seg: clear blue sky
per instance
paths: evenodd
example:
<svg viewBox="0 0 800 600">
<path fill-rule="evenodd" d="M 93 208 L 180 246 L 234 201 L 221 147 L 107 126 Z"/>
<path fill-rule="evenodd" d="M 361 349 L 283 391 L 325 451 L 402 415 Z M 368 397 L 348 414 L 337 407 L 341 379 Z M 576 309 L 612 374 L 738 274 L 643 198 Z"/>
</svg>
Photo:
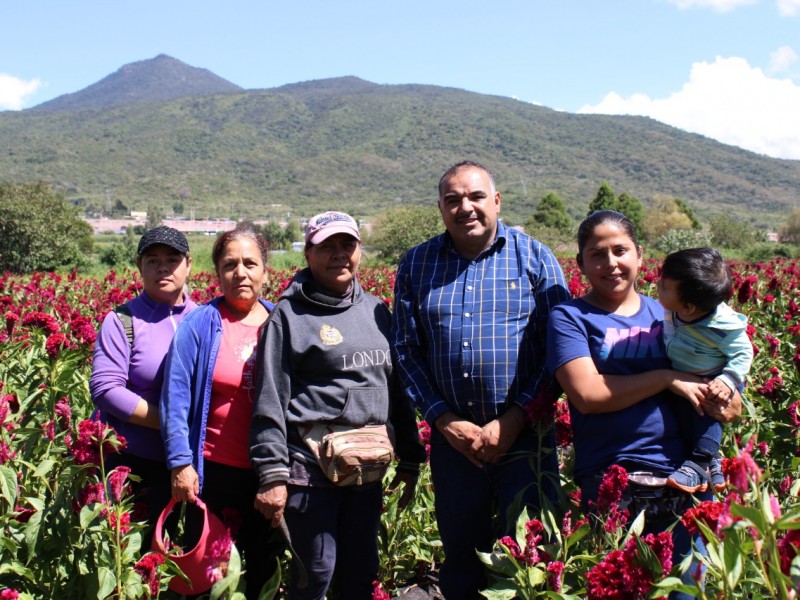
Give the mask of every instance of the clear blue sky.
<svg viewBox="0 0 800 600">
<path fill-rule="evenodd" d="M 678 127 L 772 156 L 800 159 L 800 0 L 522 0 L 487 2 L 440 0 L 371 1 L 175 0 L 27 0 L 0 4 L 0 111 L 27 108 L 60 95 L 85 88 L 127 64 L 165 53 L 194 67 L 202 67 L 246 89 L 269 88 L 305 80 L 354 75 L 378 84 L 424 83 L 510 97 L 564 111 L 645 114 Z"/>
</svg>

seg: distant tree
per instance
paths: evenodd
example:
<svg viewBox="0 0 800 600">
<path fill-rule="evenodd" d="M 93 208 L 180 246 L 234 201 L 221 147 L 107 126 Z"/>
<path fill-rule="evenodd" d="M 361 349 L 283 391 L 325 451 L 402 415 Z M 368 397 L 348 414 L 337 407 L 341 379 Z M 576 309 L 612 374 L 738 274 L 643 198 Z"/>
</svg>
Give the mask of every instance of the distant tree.
<svg viewBox="0 0 800 600">
<path fill-rule="evenodd" d="M 674 198 L 675 202 L 681 212 L 687 216 L 691 222 L 692 228 L 698 230 L 702 229 L 702 225 L 697 218 L 693 209 L 686 202 L 679 198 Z"/>
<path fill-rule="evenodd" d="M 292 219 L 290 218 L 284 230 L 284 235 L 290 246 L 293 242 L 297 242 L 302 241 L 304 236 L 300 229 L 299 224 L 297 219 Z"/>
<path fill-rule="evenodd" d="M 180 201 L 176 202 L 175 201 L 172 205 L 173 213 L 177 215 L 182 215 L 184 211 L 184 203 Z"/>
<path fill-rule="evenodd" d="M 781 226 L 779 235 L 782 242 L 793 244 L 798 244 L 800 241 L 800 209 L 794 208 L 789 214 L 783 225 Z"/>
<path fill-rule="evenodd" d="M 414 246 L 440 233 L 444 230 L 439 211 L 435 206 L 394 207 L 383 214 L 375 223 L 373 227 L 374 233 L 369 242 L 370 246 L 376 249 L 384 260 L 393 263 L 397 263 L 405 252 Z"/>
<path fill-rule="evenodd" d="M 63 194 L 57 193 L 48 185 L 42 182 L 31 184 L 14 184 L 6 182 L 0 184 L 0 271 L 6 270 L 17 273 L 75 267 L 86 263 L 85 255 L 93 248 L 92 227 L 78 216 L 76 209 L 66 201 Z"/>
<path fill-rule="evenodd" d="M 602 210 L 619 210 L 619 203 L 612 188 L 607 182 L 603 182 L 598 190 L 596 195 L 589 205 L 589 209 L 587 216 L 592 214 L 594 212 Z"/>
<path fill-rule="evenodd" d="M 161 210 L 159 206 L 154 204 L 147 205 L 147 217 L 145 225 L 145 230 L 157 227 L 163 224 L 163 215 Z"/>
<path fill-rule="evenodd" d="M 544 227 L 553 228 L 559 230 L 571 231 L 575 224 L 573 219 L 569 214 L 563 201 L 555 192 L 550 192 L 542 197 L 532 218 L 525 223 L 526 230 L 531 231 L 540 227 Z"/>
<path fill-rule="evenodd" d="M 269 221 L 262 226 L 262 232 L 272 250 L 284 250 L 291 249 L 291 240 L 287 240 L 286 232 L 277 221 Z"/>
<path fill-rule="evenodd" d="M 128 214 L 129 210 L 127 206 L 121 200 L 117 199 L 112 210 L 112 214 Z"/>
<path fill-rule="evenodd" d="M 652 204 L 645 212 L 642 227 L 645 239 L 649 242 L 654 244 L 664 235 L 669 231 L 673 229 L 684 229 L 688 230 L 693 229 L 692 221 L 680 208 L 673 197 L 660 195 L 653 198 Z"/>
<path fill-rule="evenodd" d="M 116 241 L 101 251 L 99 259 L 102 264 L 111 267 L 131 266 L 135 265 L 137 247 L 138 243 L 135 227 L 130 226 L 126 228 L 125 236 L 122 241 Z"/>
<path fill-rule="evenodd" d="M 755 229 L 747 224 L 737 220 L 727 214 L 715 215 L 710 221 L 709 226 L 712 244 L 717 247 L 735 249 L 744 249 L 749 247 L 759 240 L 759 232 Z"/>
<path fill-rule="evenodd" d="M 633 224 L 636 230 L 637 236 L 641 237 L 643 234 L 644 207 L 641 201 L 633 196 L 623 192 L 618 198 L 618 211 L 625 215 Z"/>
</svg>

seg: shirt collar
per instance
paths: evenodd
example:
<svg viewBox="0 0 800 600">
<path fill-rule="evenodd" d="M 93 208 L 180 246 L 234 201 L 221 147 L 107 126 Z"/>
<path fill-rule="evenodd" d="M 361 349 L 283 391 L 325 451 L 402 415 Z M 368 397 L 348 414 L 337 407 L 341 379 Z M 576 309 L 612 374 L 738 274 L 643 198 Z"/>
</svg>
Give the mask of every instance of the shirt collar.
<svg viewBox="0 0 800 600">
<path fill-rule="evenodd" d="M 479 258 L 496 249 L 501 249 L 507 240 L 507 229 L 499 219 L 497 225 L 497 230 L 496 235 L 493 241 L 477 258 Z M 450 232 L 446 231 L 437 238 L 439 246 L 441 252 L 448 251 L 460 255 L 455 248 Z"/>
</svg>

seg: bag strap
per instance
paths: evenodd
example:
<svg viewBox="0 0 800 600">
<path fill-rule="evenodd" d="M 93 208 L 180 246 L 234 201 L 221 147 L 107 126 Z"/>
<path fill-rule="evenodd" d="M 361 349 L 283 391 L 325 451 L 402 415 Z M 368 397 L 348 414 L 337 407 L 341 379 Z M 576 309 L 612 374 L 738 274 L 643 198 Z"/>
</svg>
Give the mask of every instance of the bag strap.
<svg viewBox="0 0 800 600">
<path fill-rule="evenodd" d="M 117 306 L 113 310 L 121 322 L 128 340 L 131 348 L 133 347 L 133 338 L 134 340 L 133 330 L 132 313 L 127 303 L 122 305 Z"/>
</svg>

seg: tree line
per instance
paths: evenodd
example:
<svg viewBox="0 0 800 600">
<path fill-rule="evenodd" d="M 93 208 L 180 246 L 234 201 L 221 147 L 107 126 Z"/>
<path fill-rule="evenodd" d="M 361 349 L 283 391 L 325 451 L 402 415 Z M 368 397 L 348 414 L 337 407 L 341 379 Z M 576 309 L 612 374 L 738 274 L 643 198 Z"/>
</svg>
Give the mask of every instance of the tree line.
<svg viewBox="0 0 800 600">
<path fill-rule="evenodd" d="M 755 228 L 728 213 L 715 215 L 705 224 L 701 223 L 691 206 L 682 199 L 663 195 L 654 196 L 648 206 L 628 193 L 618 194 L 604 181 L 588 204 L 586 215 L 571 216 L 562 199 L 554 192 L 547 193 L 540 200 L 532 216 L 523 223 L 506 223 L 520 226 L 558 253 L 572 252 L 578 223 L 583 217 L 597 210 L 610 209 L 623 213 L 633 222 L 643 243 L 664 253 L 684 248 L 709 245 L 733 251 L 737 258 L 760 260 L 774 256 L 797 256 L 800 252 L 800 209 L 793 210 L 779 229 L 779 244 L 767 243 L 766 232 Z M 0 186 L 0 270 L 19 273 L 80 268 L 89 265 L 93 251 L 93 231 L 64 196 L 45 183 L 21 184 L 2 182 Z M 388 264 L 395 264 L 406 250 L 444 230 L 437 206 L 414 206 L 394 207 L 376 218 L 366 242 L 376 259 Z M 136 235 L 143 232 L 130 229 L 125 237 L 103 250 L 98 261 L 107 266 L 132 265 L 135 257 Z M 286 227 L 272 221 L 263 225 L 262 231 L 274 250 L 288 250 L 303 237 L 297 221 L 293 220 Z M 156 212 L 148 218 L 147 227 L 158 225 L 161 219 Z"/>
</svg>

